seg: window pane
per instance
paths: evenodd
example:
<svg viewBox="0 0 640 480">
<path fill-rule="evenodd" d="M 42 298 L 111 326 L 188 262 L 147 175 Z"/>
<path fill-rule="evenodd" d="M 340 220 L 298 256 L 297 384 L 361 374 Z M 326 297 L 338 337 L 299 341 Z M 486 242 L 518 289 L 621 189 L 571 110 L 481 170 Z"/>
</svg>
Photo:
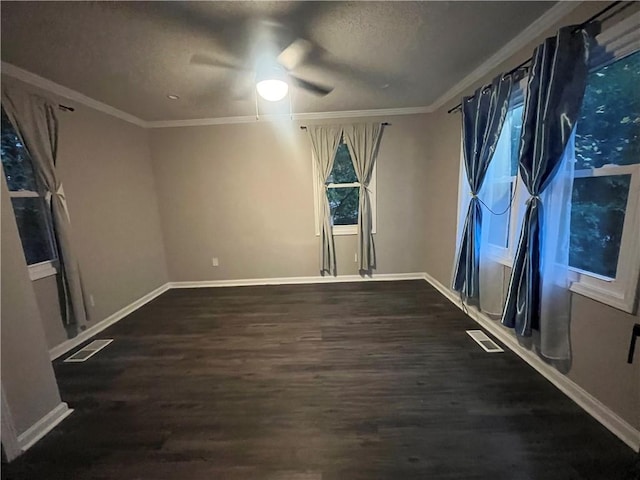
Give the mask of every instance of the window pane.
<svg viewBox="0 0 640 480">
<path fill-rule="evenodd" d="M 344 143 L 340 143 L 336 155 L 332 172 L 327 181 L 327 183 L 353 183 L 358 182 L 348 149 L 347 145 Z"/>
<path fill-rule="evenodd" d="M 508 248 L 508 244 L 510 221 L 510 212 L 509 207 L 511 199 L 511 190 L 513 186 L 513 181 L 510 182 L 496 183 L 492 186 L 492 198 L 491 209 L 495 214 L 490 213 L 488 216 L 488 237 L 487 241 L 491 244 L 504 248 Z"/>
<path fill-rule="evenodd" d="M 626 165 L 640 163 L 640 51 L 590 73 L 577 126 L 575 146 L 576 156 L 576 169 L 597 168 L 607 164 Z"/>
<path fill-rule="evenodd" d="M 327 194 L 334 225 L 357 225 L 359 200 L 359 187 L 348 187 L 346 188 L 328 188 Z"/>
<path fill-rule="evenodd" d="M 2 108 L 1 127 L 2 125 L 1 138 L 1 154 L 2 162 L 9 190 L 12 191 L 25 190 L 36 191 L 37 189 L 34 175 L 30 159 L 25 148 L 20 141 L 13 127 L 9 121 L 3 109 Z"/>
<path fill-rule="evenodd" d="M 570 249 L 570 257 L 569 262 L 572 267 L 612 278 L 616 277 L 617 265 L 623 228 L 631 175 L 615 175 L 594 177 L 578 178 L 574 179 L 572 198 Z"/>
<path fill-rule="evenodd" d="M 50 260 L 55 258 L 49 236 L 45 213 L 47 208 L 44 200 L 40 197 L 29 197 L 25 198 L 11 198 L 17 223 L 26 259 L 28 265 Z"/>
<path fill-rule="evenodd" d="M 511 128 L 511 148 L 510 171 L 511 176 L 517 176 L 518 170 L 519 151 L 520 145 L 520 140 L 522 129 L 522 119 L 524 107 L 525 106 L 521 105 L 510 110 L 508 114 Z"/>
</svg>

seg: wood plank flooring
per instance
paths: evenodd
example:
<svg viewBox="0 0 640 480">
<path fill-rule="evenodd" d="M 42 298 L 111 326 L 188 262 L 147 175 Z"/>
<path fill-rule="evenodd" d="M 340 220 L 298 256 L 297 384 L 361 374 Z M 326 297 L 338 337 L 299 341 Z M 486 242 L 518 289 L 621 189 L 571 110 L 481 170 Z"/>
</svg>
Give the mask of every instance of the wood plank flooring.
<svg viewBox="0 0 640 480">
<path fill-rule="evenodd" d="M 116 340 L 85 363 L 65 364 L 60 359 L 54 364 L 62 396 L 76 412 L 28 452 L 2 470 L 2 479 L 289 480 L 385 479 L 544 480 L 633 480 L 640 478 L 638 456 L 511 352 L 487 354 L 464 333 L 478 326 L 424 281 L 358 283 L 176 290 L 169 291 L 98 336 Z"/>
</svg>

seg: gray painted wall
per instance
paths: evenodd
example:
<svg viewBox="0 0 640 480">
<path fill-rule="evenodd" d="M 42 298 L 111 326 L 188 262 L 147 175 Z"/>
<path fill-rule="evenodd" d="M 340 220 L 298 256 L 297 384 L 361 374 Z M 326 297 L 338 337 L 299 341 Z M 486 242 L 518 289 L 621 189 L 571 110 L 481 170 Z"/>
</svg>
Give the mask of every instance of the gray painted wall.
<svg viewBox="0 0 640 480">
<path fill-rule="evenodd" d="M 61 315 L 58 293 L 58 288 L 56 276 L 49 276 L 32 282 L 38 306 L 48 348 L 50 349 L 62 343 L 68 339 L 67 333 L 64 327 Z"/>
<path fill-rule="evenodd" d="M 61 403 L 61 401 L 53 371 L 49 358 L 48 350 L 34 292 L 27 271 L 26 264 L 4 175 L 1 177 L 1 229 L 2 235 L 0 264 L 1 268 L 1 371 L 2 385 L 17 434 L 21 434 Z"/>
<path fill-rule="evenodd" d="M 87 304 L 90 326 L 100 321 L 165 283 L 168 279 L 147 130 L 81 105 L 74 105 L 75 112 L 59 112 L 58 172 L 63 182 L 72 224 L 72 240 L 78 258 Z M 66 339 L 66 333 L 61 326 L 54 276 L 35 281 L 34 285 L 49 348 L 56 346 Z M 13 84 L 68 105 L 73 103 L 3 75 L 2 82 Z M 89 295 L 93 295 L 94 305 L 90 304 Z"/>
<path fill-rule="evenodd" d="M 78 107 L 74 113 L 60 113 L 60 123 L 58 165 L 59 173 L 64 183 L 73 230 L 73 237 L 86 294 L 93 295 L 95 306 L 88 305 L 91 324 L 100 321 L 168 281 L 166 263 L 148 141 L 148 132 L 142 128 L 88 108 Z"/>
<path fill-rule="evenodd" d="M 151 130 L 151 143 L 170 278 L 175 281 L 305 276 L 318 276 L 318 238 L 315 234 L 311 149 L 307 135 L 295 121 L 278 124 L 265 123 L 158 129 Z M 379 273 L 397 273 L 423 271 L 425 253 L 424 234 L 428 227 L 419 212 L 426 199 L 425 183 L 428 170 L 425 157 L 428 143 L 423 134 L 424 115 L 377 119 L 355 119 L 362 122 L 391 120 L 392 124 L 384 129 L 377 164 L 377 233 L 375 239 Z M 335 236 L 339 275 L 357 274 L 355 236 Z M 219 257 L 220 267 L 213 268 L 210 259 Z"/>
<path fill-rule="evenodd" d="M 598 399 L 634 427 L 640 430 L 640 360 L 631 365 L 626 363 L 626 359 L 632 326 L 639 321 L 638 315 L 630 315 L 574 293 L 572 303 L 571 335 L 573 362 L 568 377 Z M 427 201 L 423 204 L 426 224 L 432 227 L 434 234 L 427 232 L 426 270 L 444 285 L 449 286 L 454 259 L 457 211 L 458 180 L 460 160 L 461 127 L 459 114 L 447 114 L 447 110 L 459 102 L 454 100 L 440 110 L 429 116 L 424 133 L 429 139 L 428 162 L 430 166 L 427 188 L 428 194 Z M 581 22 L 603 7 L 603 2 L 586 2 L 548 31 L 545 36 L 553 34 L 559 26 Z M 497 74 L 517 65 L 530 56 L 534 47 L 545 37 L 541 38 L 523 49 L 469 89 L 465 96 Z"/>
<path fill-rule="evenodd" d="M 167 281 L 229 279 L 317 275 L 317 240 L 314 229 L 311 159 L 308 139 L 295 122 L 286 127 L 273 124 L 232 125 L 145 130 L 80 106 L 74 114 L 61 113 L 60 164 L 74 229 L 75 243 L 88 293 L 94 294 L 96 306 L 89 311 L 94 322 L 104 318 Z M 428 272 L 445 285 L 449 284 L 455 249 L 460 133 L 460 117 L 445 113 L 457 100 L 433 114 L 354 121 L 384 120 L 393 123 L 384 132 L 378 164 L 378 233 L 374 236 L 378 254 L 378 273 Z M 25 265 L 3 261 L 20 253 L 17 232 L 6 234 L 5 223 L 10 223 L 3 187 L 2 298 L 2 375 L 11 404 L 24 400 L 22 418 L 29 419 L 51 409 L 48 404 L 60 401 L 44 362 L 46 346 Z M 569 377 L 635 427 L 640 429 L 640 361 L 629 367 L 624 360 L 631 326 L 638 318 L 574 294 L 572 328 L 574 359 Z M 336 237 L 339 274 L 355 274 L 355 236 Z M 13 366 L 9 355 L 18 355 L 33 336 L 41 344 L 28 362 L 40 365 L 29 369 L 27 382 L 12 384 L 23 372 Z M 536 40 L 476 84 L 469 91 L 530 56 Z M 557 25 L 581 21 L 603 6 L 600 2 L 584 4 Z M 37 282 L 36 288 L 42 312 L 52 300 L 50 284 Z M 26 331 L 13 332 L 17 318 L 33 318 Z M 50 346 L 57 341 L 60 331 L 46 328 Z M 220 258 L 220 267 L 211 267 L 211 256 Z"/>
</svg>

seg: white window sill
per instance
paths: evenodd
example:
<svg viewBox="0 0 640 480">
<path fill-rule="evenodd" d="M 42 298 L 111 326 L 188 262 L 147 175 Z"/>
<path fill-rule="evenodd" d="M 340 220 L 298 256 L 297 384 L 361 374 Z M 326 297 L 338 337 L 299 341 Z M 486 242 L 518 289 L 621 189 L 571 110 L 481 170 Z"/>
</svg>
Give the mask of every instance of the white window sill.
<svg viewBox="0 0 640 480">
<path fill-rule="evenodd" d="M 29 275 L 31 280 L 33 281 L 52 276 L 57 274 L 57 261 L 47 261 L 39 263 L 28 266 Z"/>
<path fill-rule="evenodd" d="M 503 265 L 509 268 L 513 268 L 513 259 L 510 254 L 508 249 L 491 244 L 488 244 L 486 254 L 489 259 L 495 262 Z"/>
<path fill-rule="evenodd" d="M 489 255 L 488 258 L 502 265 L 511 269 L 513 268 L 513 259 L 509 258 L 499 257 L 491 255 Z"/>
<path fill-rule="evenodd" d="M 615 281 L 604 281 L 596 279 L 591 279 L 581 274 L 579 280 L 571 282 L 570 291 L 625 312 L 631 314 L 635 313 L 635 296 L 628 291 Z"/>
<path fill-rule="evenodd" d="M 345 235 L 357 235 L 357 225 L 338 225 L 332 227 L 332 231 L 333 235 L 338 235 L 336 236 Z"/>
<path fill-rule="evenodd" d="M 624 288 L 618 281 L 586 272 L 570 267 L 569 271 L 571 283 L 569 290 L 574 293 L 584 296 L 593 300 L 623 311 L 631 314 L 635 314 L 635 297 L 632 291 L 634 289 Z M 507 267 L 513 268 L 513 259 L 490 253 L 487 255 L 490 259 Z"/>
<path fill-rule="evenodd" d="M 333 226 L 332 230 L 333 236 L 338 236 L 357 235 L 357 225 L 340 225 L 338 226 Z M 376 234 L 376 229 L 372 229 L 372 234 Z M 316 231 L 315 235 L 320 236 L 319 231 Z"/>
</svg>

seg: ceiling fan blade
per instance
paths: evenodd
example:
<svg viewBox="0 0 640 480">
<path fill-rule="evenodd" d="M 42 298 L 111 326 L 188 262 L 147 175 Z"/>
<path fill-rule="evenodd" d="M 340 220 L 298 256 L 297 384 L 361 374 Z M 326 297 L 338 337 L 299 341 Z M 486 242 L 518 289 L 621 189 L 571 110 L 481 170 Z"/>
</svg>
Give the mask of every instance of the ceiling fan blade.
<svg viewBox="0 0 640 480">
<path fill-rule="evenodd" d="M 314 49 L 314 45 L 310 41 L 300 38 L 298 38 L 290 44 L 278 55 L 277 60 L 284 68 L 290 71 L 294 69 L 299 65 L 305 61 L 305 60 Z"/>
<path fill-rule="evenodd" d="M 333 91 L 333 87 L 329 87 L 320 85 L 315 83 L 304 80 L 293 75 L 289 73 L 289 76 L 293 81 L 295 85 L 317 95 L 324 96 L 328 94 Z"/>
<path fill-rule="evenodd" d="M 204 54 L 197 53 L 192 55 L 189 63 L 192 65 L 197 65 L 211 67 L 218 67 L 237 70 L 245 71 L 250 70 L 243 66 L 229 61 L 223 60 Z"/>
</svg>

